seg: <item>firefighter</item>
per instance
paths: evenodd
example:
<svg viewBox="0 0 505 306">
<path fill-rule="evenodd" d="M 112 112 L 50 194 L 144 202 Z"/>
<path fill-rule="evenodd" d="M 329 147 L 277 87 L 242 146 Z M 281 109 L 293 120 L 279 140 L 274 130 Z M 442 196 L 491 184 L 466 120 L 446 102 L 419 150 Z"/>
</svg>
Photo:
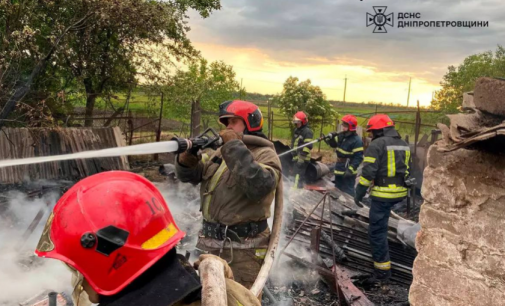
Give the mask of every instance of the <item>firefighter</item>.
<svg viewBox="0 0 505 306">
<path fill-rule="evenodd" d="M 294 188 L 303 188 L 305 181 L 305 173 L 308 165 L 310 161 L 311 157 L 312 143 L 296 150 L 292 152 L 293 157 L 293 161 L 295 164 L 294 168 L 295 180 Z M 296 148 L 308 143 L 313 140 L 313 132 L 308 125 L 308 120 L 307 116 L 304 112 L 300 111 L 293 116 L 293 123 L 296 127 L 292 141 L 291 146 L 292 148 Z"/>
<path fill-rule="evenodd" d="M 405 182 L 409 177 L 410 146 L 403 140 L 395 129 L 394 123 L 387 115 L 379 114 L 370 118 L 366 130 L 372 133 L 372 142 L 365 153 L 363 169 L 356 190 L 355 200 L 357 204 L 363 199 L 369 187 L 373 185 L 370 194 L 372 200 L 369 215 L 369 240 L 372 250 L 372 255 L 374 262 L 374 275 L 366 281 L 370 284 L 386 281 L 391 277 L 391 267 L 387 235 L 388 231 L 388 221 L 392 207 L 407 197 L 407 189 Z"/>
<path fill-rule="evenodd" d="M 357 171 L 359 166 L 363 160 L 363 144 L 362 139 L 356 134 L 357 122 L 356 116 L 351 115 L 346 115 L 341 120 L 342 128 L 342 132 L 338 133 L 332 133 L 328 142 L 327 142 L 331 147 L 336 148 L 337 160 L 334 171 L 335 177 L 335 186 L 344 192 L 354 197 L 355 193 L 355 186 Z"/>
<path fill-rule="evenodd" d="M 85 306 L 95 303 L 110 306 L 156 305 L 160 306 L 183 305 L 200 305 L 201 286 L 198 275 L 183 255 L 177 255 L 175 245 L 186 235 L 177 226 L 163 197 L 151 182 L 137 174 L 121 171 L 111 171 L 97 174 L 86 178 L 77 183 L 63 195 L 55 206 L 47 221 L 35 253 L 40 257 L 57 259 L 65 263 L 72 273 L 73 299 L 75 306 Z M 226 279 L 228 298 L 228 305 L 261 305 L 251 292 L 231 279 Z M 229 267 L 225 266 L 225 276 L 231 277 Z"/>
<path fill-rule="evenodd" d="M 255 104 L 245 101 L 236 100 L 224 102 L 220 106 L 219 121 L 227 128 L 219 133 L 225 144 L 212 154 L 195 155 L 191 150 L 176 156 L 176 174 L 181 181 L 196 184 L 201 183 L 201 210 L 203 214 L 203 226 L 197 245 L 198 249 L 221 257 L 229 262 L 235 276 L 235 280 L 247 288 L 251 288 L 262 266 L 270 238 L 270 230 L 266 221 L 270 216 L 272 200 L 282 201 L 281 164 L 273 145 L 262 132 L 263 118 L 260 110 Z"/>
</svg>

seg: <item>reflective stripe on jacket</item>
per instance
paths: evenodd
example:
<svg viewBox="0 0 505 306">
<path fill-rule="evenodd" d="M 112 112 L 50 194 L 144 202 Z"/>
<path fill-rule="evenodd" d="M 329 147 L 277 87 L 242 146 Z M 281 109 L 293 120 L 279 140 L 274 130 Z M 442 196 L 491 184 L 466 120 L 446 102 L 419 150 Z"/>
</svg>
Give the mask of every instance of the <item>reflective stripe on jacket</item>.
<svg viewBox="0 0 505 306">
<path fill-rule="evenodd" d="M 363 143 L 361 138 L 354 132 L 342 132 L 328 142 L 331 147 L 336 148 L 336 152 L 338 159 L 334 171 L 335 175 L 344 175 L 347 168 L 354 174 L 357 174 L 357 170 L 359 166 L 363 161 Z"/>
<path fill-rule="evenodd" d="M 309 125 L 305 125 L 298 128 L 296 128 L 294 132 L 294 136 L 291 143 L 291 148 L 299 147 L 309 142 L 313 141 L 313 131 L 307 126 Z M 305 161 L 310 161 L 311 155 L 311 151 L 313 147 L 313 144 L 300 148 L 296 151 L 297 155 L 292 159 L 297 160 L 299 157 Z"/>
<path fill-rule="evenodd" d="M 373 140 L 365 153 L 362 175 L 359 179 L 359 184 L 368 187 L 374 182 L 370 195 L 374 199 L 379 201 L 390 202 L 400 201 L 407 196 L 407 189 L 402 182 L 409 176 L 410 147 L 406 142 L 402 140 L 397 132 L 394 128 L 386 128 L 384 131 L 384 136 L 377 138 Z M 391 182 L 386 184 L 380 183 L 384 181 Z"/>
</svg>

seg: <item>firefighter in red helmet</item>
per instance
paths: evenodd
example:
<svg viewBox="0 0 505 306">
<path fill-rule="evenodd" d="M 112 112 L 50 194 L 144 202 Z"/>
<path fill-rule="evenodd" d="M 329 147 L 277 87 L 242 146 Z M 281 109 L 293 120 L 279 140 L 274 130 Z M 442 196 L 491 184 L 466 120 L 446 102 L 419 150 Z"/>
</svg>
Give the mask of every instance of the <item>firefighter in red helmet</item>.
<svg viewBox="0 0 505 306">
<path fill-rule="evenodd" d="M 82 306 L 97 303 L 110 306 L 156 305 L 160 306 L 177 305 L 200 305 L 201 286 L 197 274 L 184 257 L 176 253 L 175 245 L 186 235 L 177 226 L 163 197 L 153 184 L 146 179 L 136 174 L 120 171 L 110 171 L 91 176 L 80 181 L 64 194 L 57 203 L 47 221 L 35 253 L 40 257 L 57 259 L 65 263 L 72 272 L 74 291 L 72 295 L 75 306 Z M 237 299 L 228 300 L 228 305 L 259 305 L 252 293 L 229 279 L 227 283 L 227 290 L 239 290 L 238 294 L 232 293 Z"/>
<path fill-rule="evenodd" d="M 335 186 L 344 192 L 354 197 L 355 193 L 355 186 L 357 171 L 359 166 L 363 160 L 363 143 L 361 138 L 357 135 L 356 131 L 358 123 L 356 117 L 352 115 L 345 115 L 341 120 L 342 131 L 340 133 L 332 132 L 330 138 L 327 142 L 331 147 L 336 148 L 337 160 L 334 171 L 335 177 Z"/>
<path fill-rule="evenodd" d="M 311 156 L 311 152 L 313 145 L 306 145 L 313 140 L 313 132 L 308 125 L 308 117 L 304 112 L 300 111 L 293 116 L 293 123 L 296 127 L 294 133 L 291 145 L 291 148 L 298 148 L 297 150 L 292 152 L 293 158 L 294 163 L 295 161 L 295 181 L 294 188 L 303 188 L 305 180 L 305 173 L 308 166 L 310 162 Z M 306 146 L 301 147 L 303 145 Z"/>
<path fill-rule="evenodd" d="M 227 128 L 220 132 L 224 145 L 211 154 L 196 155 L 189 150 L 177 156 L 176 169 L 177 177 L 183 182 L 200 183 L 201 195 L 201 209 L 204 221 L 201 234 L 196 247 L 206 252 L 220 256 L 229 262 L 236 280 L 247 288 L 251 288 L 260 270 L 268 247 L 270 232 L 267 221 L 269 217 L 273 200 L 282 201 L 281 164 L 273 145 L 262 132 L 263 118 L 260 109 L 255 104 L 245 101 L 233 100 L 220 104 L 219 121 Z"/>
<path fill-rule="evenodd" d="M 372 255 L 374 262 L 374 275 L 366 281 L 372 283 L 387 281 L 391 275 L 391 267 L 387 235 L 388 235 L 388 221 L 392 206 L 406 198 L 407 194 L 406 181 L 409 175 L 410 148 L 406 142 L 402 140 L 395 128 L 394 122 L 386 115 L 380 114 L 370 118 L 366 130 L 372 133 L 372 142 L 365 153 L 363 169 L 356 190 L 355 202 L 360 202 L 366 194 L 368 188 L 373 185 L 370 194 L 372 200 L 369 215 L 370 224 L 369 229 L 369 240 L 372 250 Z"/>
</svg>

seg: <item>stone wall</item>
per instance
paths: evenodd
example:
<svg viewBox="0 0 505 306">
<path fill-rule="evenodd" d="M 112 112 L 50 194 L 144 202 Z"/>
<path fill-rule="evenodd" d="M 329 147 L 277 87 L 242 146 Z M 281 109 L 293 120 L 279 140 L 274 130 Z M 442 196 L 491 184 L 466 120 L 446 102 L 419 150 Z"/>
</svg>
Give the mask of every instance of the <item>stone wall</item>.
<svg viewBox="0 0 505 306">
<path fill-rule="evenodd" d="M 482 152 L 463 149 L 448 153 L 437 152 L 437 144 L 430 148 L 428 155 L 428 166 L 425 170 L 422 192 L 425 201 L 421 209 L 420 218 L 421 230 L 417 236 L 416 245 L 419 253 L 413 268 L 414 281 L 410 291 L 410 303 L 414 306 L 478 306 L 482 305 L 491 306 L 505 305 L 505 157 Z"/>
</svg>

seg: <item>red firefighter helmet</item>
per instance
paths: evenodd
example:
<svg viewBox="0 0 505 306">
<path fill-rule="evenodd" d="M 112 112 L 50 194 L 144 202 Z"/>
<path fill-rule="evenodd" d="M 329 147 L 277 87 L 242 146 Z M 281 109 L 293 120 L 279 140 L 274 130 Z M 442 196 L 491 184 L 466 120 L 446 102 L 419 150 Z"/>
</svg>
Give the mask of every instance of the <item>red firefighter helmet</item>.
<svg viewBox="0 0 505 306">
<path fill-rule="evenodd" d="M 367 125 L 367 131 L 383 129 L 383 128 L 390 127 L 394 126 L 394 122 L 390 119 L 388 115 L 383 114 L 379 114 L 372 117 L 371 117 Z"/>
<path fill-rule="evenodd" d="M 246 127 L 249 132 L 254 132 L 262 130 L 263 123 L 263 119 L 262 114 L 258 106 L 250 102 L 238 100 L 231 101 L 227 101 L 221 104 L 219 108 L 219 121 L 226 126 L 227 124 L 228 118 L 238 117 L 244 120 Z"/>
<path fill-rule="evenodd" d="M 358 123 L 356 117 L 352 115 L 345 115 L 341 120 L 342 123 L 347 123 L 349 127 L 349 131 L 356 131 L 356 130 Z"/>
<path fill-rule="evenodd" d="M 293 123 L 300 122 L 303 124 L 301 125 L 306 125 L 308 123 L 308 119 L 306 114 L 302 111 L 298 111 L 293 117 Z"/>
<path fill-rule="evenodd" d="M 173 248 L 185 235 L 177 226 L 163 197 L 154 185 L 146 179 L 136 174 L 122 171 L 111 171 L 97 174 L 86 178 L 77 183 L 60 198 L 48 219 L 35 253 L 40 257 L 46 257 L 60 260 L 79 271 L 96 292 L 103 295 L 112 295 L 117 293 L 134 280 Z"/>
</svg>

